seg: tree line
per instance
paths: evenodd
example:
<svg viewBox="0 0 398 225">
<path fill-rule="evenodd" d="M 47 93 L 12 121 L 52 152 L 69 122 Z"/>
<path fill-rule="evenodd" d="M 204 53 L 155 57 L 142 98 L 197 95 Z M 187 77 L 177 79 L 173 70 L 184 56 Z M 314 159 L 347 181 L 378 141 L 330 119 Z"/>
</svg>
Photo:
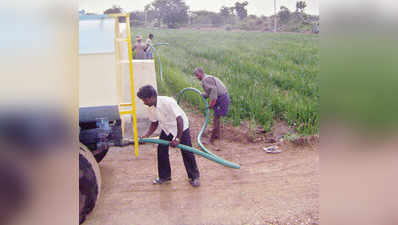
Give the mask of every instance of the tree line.
<svg viewBox="0 0 398 225">
<path fill-rule="evenodd" d="M 130 12 L 130 21 L 133 26 L 146 26 L 157 27 L 178 28 L 183 26 L 194 27 L 201 27 L 205 26 L 218 27 L 225 27 L 225 29 L 263 30 L 271 30 L 273 26 L 274 17 L 277 16 L 277 24 L 279 30 L 289 25 L 298 27 L 302 27 L 306 24 L 312 25 L 317 24 L 319 20 L 319 16 L 308 15 L 304 11 L 307 5 L 305 1 L 296 1 L 296 12 L 291 12 L 286 6 L 281 6 L 277 14 L 268 17 L 264 16 L 249 15 L 247 10 L 248 2 L 236 2 L 231 6 L 222 6 L 218 12 L 214 12 L 203 10 L 195 11 L 191 11 L 183 0 L 155 0 L 146 6 L 143 11 L 136 11 Z M 110 8 L 105 10 L 104 14 L 118 13 L 125 12 L 120 6 L 114 5 Z"/>
</svg>

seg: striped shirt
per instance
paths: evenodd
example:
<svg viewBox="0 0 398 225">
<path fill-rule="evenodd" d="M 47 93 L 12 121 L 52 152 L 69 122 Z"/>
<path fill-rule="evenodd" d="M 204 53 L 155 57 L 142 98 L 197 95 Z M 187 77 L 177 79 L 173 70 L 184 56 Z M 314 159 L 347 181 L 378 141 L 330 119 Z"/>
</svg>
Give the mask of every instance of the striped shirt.
<svg viewBox="0 0 398 225">
<path fill-rule="evenodd" d="M 209 75 L 205 74 L 205 75 L 201 82 L 203 88 L 205 92 L 204 98 L 205 97 L 210 97 L 210 100 L 215 100 L 220 96 L 227 94 L 228 92 L 225 86 L 222 82 L 221 80 L 220 80 L 216 77 Z"/>
</svg>

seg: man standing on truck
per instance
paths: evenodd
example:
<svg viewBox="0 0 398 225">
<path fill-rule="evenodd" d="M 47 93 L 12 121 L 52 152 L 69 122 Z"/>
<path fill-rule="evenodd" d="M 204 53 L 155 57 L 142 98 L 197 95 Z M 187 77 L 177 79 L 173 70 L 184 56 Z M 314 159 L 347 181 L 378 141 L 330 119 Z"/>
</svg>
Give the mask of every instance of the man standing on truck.
<svg viewBox="0 0 398 225">
<path fill-rule="evenodd" d="M 145 52 L 146 46 L 143 42 L 142 44 L 142 36 L 138 35 L 136 37 L 137 42 L 134 45 L 132 49 L 132 51 L 136 50 L 136 54 L 134 59 L 146 59 L 146 54 Z"/>
<path fill-rule="evenodd" d="M 170 146 L 175 147 L 180 143 L 188 146 L 192 146 L 188 119 L 185 113 L 173 98 L 165 96 L 157 96 L 157 92 L 151 85 L 147 85 L 140 88 L 137 95 L 148 107 L 148 117 L 151 122 L 149 129 L 145 135 L 139 138 L 146 138 L 153 134 L 159 125 L 161 132 L 159 139 L 163 140 L 170 141 Z M 153 184 L 162 184 L 171 180 L 171 172 L 169 156 L 169 146 L 159 144 L 157 153 L 158 171 L 158 178 L 153 181 Z M 186 169 L 190 184 L 194 187 L 200 186 L 199 173 L 194 154 L 191 152 L 181 150 L 183 161 Z"/>
<path fill-rule="evenodd" d="M 145 51 L 146 55 L 146 59 L 153 59 L 153 55 L 152 50 L 153 52 L 152 42 L 154 37 L 155 36 L 151 33 L 146 41 L 146 46 Z"/>
</svg>

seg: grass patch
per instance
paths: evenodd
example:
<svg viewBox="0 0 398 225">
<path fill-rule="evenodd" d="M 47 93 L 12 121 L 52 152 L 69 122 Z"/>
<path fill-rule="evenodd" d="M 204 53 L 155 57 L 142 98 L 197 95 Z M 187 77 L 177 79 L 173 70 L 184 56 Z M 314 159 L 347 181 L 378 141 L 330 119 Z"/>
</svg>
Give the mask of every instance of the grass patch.
<svg viewBox="0 0 398 225">
<path fill-rule="evenodd" d="M 201 30 L 167 30 L 135 29 L 133 33 L 147 36 L 150 32 L 155 35 L 154 43 L 166 42 L 170 45 L 157 48 L 161 58 L 163 70 L 163 82 L 161 82 L 158 73 L 158 83 L 159 93 L 165 95 L 172 95 L 187 87 L 194 87 L 202 90 L 200 83 L 193 74 L 194 67 L 201 66 L 206 73 L 216 76 L 222 80 L 228 88 L 231 99 L 230 111 L 227 118 L 235 125 L 239 125 L 242 120 L 255 120 L 256 124 L 261 124 L 268 131 L 275 119 L 287 121 L 291 125 L 295 125 L 297 132 L 309 135 L 319 132 L 319 97 L 320 93 L 319 86 L 320 82 L 319 75 L 320 68 L 319 55 L 319 36 L 304 34 L 280 34 L 257 32 L 231 32 L 220 30 L 205 31 Z M 185 100 L 196 106 L 202 107 L 200 99 L 190 94 Z"/>
</svg>

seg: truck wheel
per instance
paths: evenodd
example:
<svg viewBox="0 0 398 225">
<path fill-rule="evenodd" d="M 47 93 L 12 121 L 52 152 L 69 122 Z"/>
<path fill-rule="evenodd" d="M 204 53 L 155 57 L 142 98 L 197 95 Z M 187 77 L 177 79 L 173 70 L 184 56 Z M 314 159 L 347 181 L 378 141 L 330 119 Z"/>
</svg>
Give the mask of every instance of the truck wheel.
<svg viewBox="0 0 398 225">
<path fill-rule="evenodd" d="M 24 171 L 12 160 L 5 158 L 0 158 L 0 213 L 0 224 L 8 224 L 16 218 L 18 218 L 20 211 L 23 211 L 24 207 L 29 199 L 30 195 L 27 179 L 24 175 Z"/>
<path fill-rule="evenodd" d="M 79 222 L 80 224 L 84 222 L 88 214 L 93 210 L 98 199 L 100 194 L 101 186 L 101 177 L 99 167 L 97 162 L 90 150 L 89 150 L 82 145 L 80 145 L 79 156 Z"/>
<path fill-rule="evenodd" d="M 95 144 L 88 144 L 87 146 L 88 150 L 89 148 L 94 157 L 97 162 L 99 163 L 103 160 L 107 153 L 109 149 L 109 147 L 102 149 L 97 149 L 97 145 Z"/>
<path fill-rule="evenodd" d="M 98 163 L 102 161 L 106 155 L 109 149 L 110 148 L 107 148 L 100 151 L 100 152 L 94 155 L 95 158 Z"/>
</svg>

